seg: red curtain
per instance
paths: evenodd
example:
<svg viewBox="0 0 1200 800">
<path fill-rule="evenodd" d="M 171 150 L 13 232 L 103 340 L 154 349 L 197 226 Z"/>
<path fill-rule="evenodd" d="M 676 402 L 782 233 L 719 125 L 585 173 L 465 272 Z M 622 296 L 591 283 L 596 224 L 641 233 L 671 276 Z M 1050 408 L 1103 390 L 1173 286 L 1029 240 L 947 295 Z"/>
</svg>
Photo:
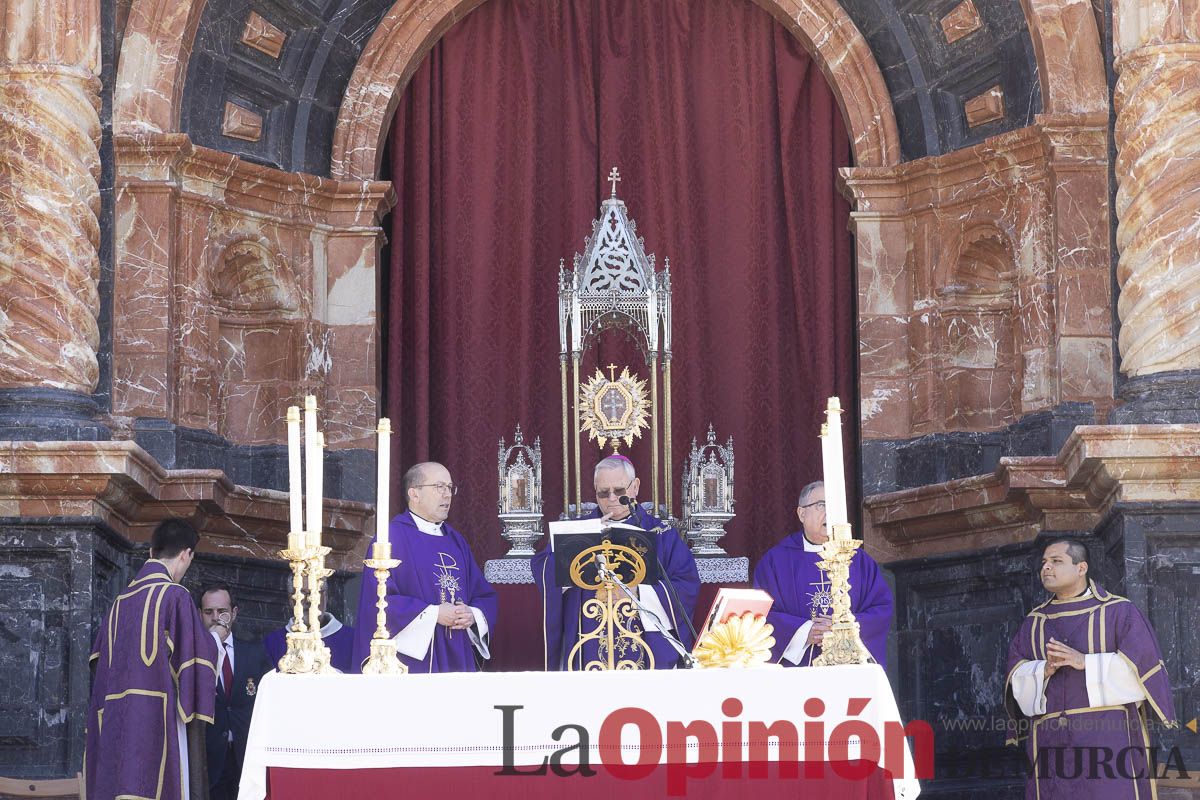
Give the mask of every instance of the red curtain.
<svg viewBox="0 0 1200 800">
<path fill-rule="evenodd" d="M 391 221 L 390 271 L 385 281 L 385 398 L 394 426 L 395 508 L 402 508 L 398 476 L 415 460 L 442 460 L 462 487 L 449 520 L 467 535 L 480 562 L 505 553 L 497 516 L 497 441 L 520 423 L 528 438 L 542 437 L 547 519 L 558 517 L 562 503 L 557 273 L 582 247 L 610 185 L 604 177 L 614 165 L 623 176 L 616 189 L 660 266 L 669 257 L 674 291 L 673 364 L 673 493 L 679 514 L 680 475 L 689 446 L 714 423 L 720 441 L 736 440 L 736 516 L 723 543 L 730 554 L 757 557 L 797 526 L 794 511 L 799 488 L 820 476 L 819 429 L 825 397 L 836 392 L 849 408 L 847 442 L 854 442 L 854 286 L 847 205 L 835 188 L 836 168 L 849 164 L 849 143 L 833 93 L 799 42 L 750 0 L 490 0 L 452 27 L 420 66 L 399 103 L 385 168 L 400 197 Z M 586 372 L 611 361 L 649 372 L 629 343 L 606 340 Z M 584 448 L 583 483 L 586 498 L 598 449 L 593 442 Z M 643 438 L 630 453 L 642 474 L 650 472 L 649 444 Z"/>
</svg>

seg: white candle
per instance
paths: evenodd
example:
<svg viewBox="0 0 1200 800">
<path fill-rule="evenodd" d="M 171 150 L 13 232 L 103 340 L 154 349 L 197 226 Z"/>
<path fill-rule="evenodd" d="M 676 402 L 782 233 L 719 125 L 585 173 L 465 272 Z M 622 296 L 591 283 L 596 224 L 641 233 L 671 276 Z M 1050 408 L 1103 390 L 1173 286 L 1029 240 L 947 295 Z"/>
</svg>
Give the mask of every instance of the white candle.
<svg viewBox="0 0 1200 800">
<path fill-rule="evenodd" d="M 298 406 L 290 406 L 287 411 L 288 468 L 289 472 L 289 510 L 290 534 L 302 534 L 304 530 L 302 502 L 301 443 L 300 432 L 300 411 Z"/>
<path fill-rule="evenodd" d="M 304 442 L 305 462 L 306 514 L 307 524 L 305 530 L 309 543 L 314 544 L 319 541 L 321 525 L 320 498 L 320 478 L 322 463 L 322 456 L 317 439 L 316 396 L 307 395 L 304 402 Z"/>
<path fill-rule="evenodd" d="M 826 414 L 827 435 L 823 438 L 823 455 L 826 520 L 831 534 L 834 525 L 848 523 L 842 440 L 841 415 L 840 401 L 836 396 L 828 399 Z"/>
<path fill-rule="evenodd" d="M 315 529 L 314 542 L 317 546 L 321 545 L 323 522 L 323 465 L 325 442 L 324 433 L 319 431 L 316 435 L 317 447 L 317 462 L 316 479 L 314 489 L 314 493 L 316 504 L 316 512 L 317 523 Z"/>
<path fill-rule="evenodd" d="M 377 483 L 376 516 L 376 539 L 379 544 L 384 545 L 388 544 L 390 467 L 390 443 L 391 427 L 389 418 L 380 418 L 377 429 Z"/>
</svg>

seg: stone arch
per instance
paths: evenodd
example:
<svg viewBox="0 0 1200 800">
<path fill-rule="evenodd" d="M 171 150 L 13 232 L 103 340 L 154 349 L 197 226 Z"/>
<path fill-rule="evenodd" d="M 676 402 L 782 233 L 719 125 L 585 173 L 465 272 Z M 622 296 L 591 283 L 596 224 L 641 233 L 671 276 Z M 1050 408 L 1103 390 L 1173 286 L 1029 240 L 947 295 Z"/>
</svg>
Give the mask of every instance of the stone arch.
<svg viewBox="0 0 1200 800">
<path fill-rule="evenodd" d="M 207 0 L 133 0 L 121 45 L 113 102 L 113 134 L 140 134 L 179 131 L 180 111 L 188 64 L 197 30 Z"/>
<path fill-rule="evenodd" d="M 1043 113 L 1047 115 L 1102 114 L 1106 121 L 1108 113 L 1108 91 L 1102 44 L 1092 4 L 1087 0 L 1020 0 L 1034 49 L 1041 82 Z"/>
<path fill-rule="evenodd" d="M 331 176 L 343 180 L 373 180 L 379 169 L 383 142 L 402 91 L 425 55 L 447 30 L 485 0 L 397 0 L 371 37 L 353 73 L 340 110 L 332 148 Z M 802 42 L 829 83 L 841 107 L 856 164 L 866 166 L 887 166 L 899 163 L 901 155 L 898 131 L 892 104 L 883 76 L 865 39 L 837 0 L 754 0 Z"/>
</svg>

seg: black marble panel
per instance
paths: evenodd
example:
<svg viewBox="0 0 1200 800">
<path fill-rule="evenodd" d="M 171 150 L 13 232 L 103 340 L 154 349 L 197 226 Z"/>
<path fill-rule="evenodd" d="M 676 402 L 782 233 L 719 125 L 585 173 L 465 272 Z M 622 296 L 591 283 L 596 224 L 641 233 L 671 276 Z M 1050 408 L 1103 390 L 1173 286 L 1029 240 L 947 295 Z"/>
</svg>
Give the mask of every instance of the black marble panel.
<svg viewBox="0 0 1200 800">
<path fill-rule="evenodd" d="M 139 418 L 134 423 L 134 440 L 157 460 L 165 469 L 222 469 L 234 484 L 286 491 L 288 483 L 286 446 L 280 445 L 239 445 L 208 431 L 182 427 L 161 419 Z M 329 450 L 325 457 L 324 493 L 326 497 L 373 503 L 375 490 L 375 455 L 373 449 Z"/>
<path fill-rule="evenodd" d="M 332 0 L 328 2 L 282 2 L 278 0 L 208 0 L 200 22 L 186 80 L 180 123 L 195 143 L 283 170 L 328 175 L 334 126 L 345 89 L 363 48 L 391 4 L 390 0 Z M 241 35 L 251 10 L 259 14 L 288 37 L 278 60 L 241 43 Z M 264 117 L 261 140 L 253 142 L 223 136 L 221 129 L 226 101 L 241 105 Z"/>
<path fill-rule="evenodd" d="M 108 441 L 111 437 L 110 429 L 96 419 L 99 404 L 93 397 L 62 389 L 48 388 L 23 388 L 19 389 L 0 389 L 0 439 L 22 441 Z"/>
<path fill-rule="evenodd" d="M 1007 0 L 975 0 L 982 23 L 981 30 L 948 44 L 939 22 L 960 0 L 845 0 L 842 4 L 868 42 L 885 79 L 896 113 L 904 160 L 950 152 L 994 135 L 1031 124 L 1042 105 L 1035 55 L 1021 4 Z M 962 104 L 998 83 L 1004 89 L 1005 118 L 973 129 L 966 125 Z"/>
<path fill-rule="evenodd" d="M 1157 635 L 1173 690 L 1176 713 L 1184 723 L 1200 714 L 1200 627 L 1196 623 L 1197 611 L 1200 607 L 1200 503 L 1122 503 L 1115 507 L 1098 532 L 1111 552 L 1119 557 L 1124 572 L 1113 582 L 1113 590 L 1129 598 L 1145 613 Z M 1175 730 L 1155 730 L 1163 747 L 1180 747 L 1186 764 L 1200 771 L 1200 737 L 1183 728 Z"/>
<path fill-rule="evenodd" d="M 862 443 L 863 494 L 870 495 L 927 485 L 974 475 L 991 474 L 1003 456 L 1057 455 L 1075 426 L 1095 423 L 1094 406 L 1090 403 L 1064 403 L 1054 408 L 1029 414 L 1003 429 L 986 432 L 957 432 L 934 434 L 907 440 L 869 440 Z"/>
<path fill-rule="evenodd" d="M 101 107 L 100 111 L 101 133 L 100 156 L 101 171 L 99 183 L 101 207 L 98 221 L 100 230 L 99 259 L 100 272 L 97 287 L 99 302 L 98 316 L 99 342 L 97 351 L 98 369 L 98 382 L 93 396 L 100 411 L 111 411 L 112 391 L 112 332 L 114 253 L 113 241 L 115 197 L 114 193 L 115 169 L 112 139 L 112 101 L 119 48 L 116 29 L 117 3 L 106 2 L 100 4 L 101 24 Z"/>
<path fill-rule="evenodd" d="M 89 688 L 88 658 L 94 630 L 93 546 L 99 527 L 86 521 L 57 524 L 18 519 L 0 521 L 0 773 L 12 777 L 54 777 L 72 774 L 82 765 L 83 739 Z"/>
<path fill-rule="evenodd" d="M 1110 412 L 1108 421 L 1113 424 L 1200 424 L 1200 370 L 1179 370 L 1131 378 L 1124 381 L 1118 392 L 1118 397 L 1125 402 Z"/>
</svg>

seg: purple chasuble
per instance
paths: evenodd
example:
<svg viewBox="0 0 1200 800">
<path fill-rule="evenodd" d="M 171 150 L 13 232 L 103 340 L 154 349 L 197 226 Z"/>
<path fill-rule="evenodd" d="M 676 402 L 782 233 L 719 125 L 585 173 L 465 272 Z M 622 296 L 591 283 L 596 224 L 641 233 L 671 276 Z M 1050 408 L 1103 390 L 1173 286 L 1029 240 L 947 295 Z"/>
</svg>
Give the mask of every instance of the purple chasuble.
<svg viewBox="0 0 1200 800">
<path fill-rule="evenodd" d="M 95 666 L 86 736 L 85 767 L 86 796 L 90 798 L 143 797 L 178 800 L 189 796 L 190 772 L 196 772 L 196 781 L 204 780 L 200 771 L 185 769 L 186 747 L 183 725 L 196 719 L 213 722 L 214 710 L 216 645 L 187 589 L 172 581 L 162 561 L 148 560 L 102 621 L 90 658 Z"/>
<path fill-rule="evenodd" d="M 323 642 L 330 649 L 332 667 L 344 673 L 351 672 L 353 642 L 355 633 L 355 628 L 339 623 L 340 627 L 333 632 L 323 636 Z M 263 645 L 271 667 L 277 669 L 280 659 L 286 654 L 287 648 L 286 636 L 288 632 L 288 626 L 271 631 L 264 636 Z"/>
<path fill-rule="evenodd" d="M 393 636 L 414 621 L 428 606 L 457 601 L 479 609 L 487 621 L 490 636 L 494 635 L 497 617 L 497 595 L 479 568 L 464 537 L 446 523 L 441 524 L 442 536 L 426 534 L 418 529 L 408 511 L 391 519 L 389 531 L 393 557 L 402 563 L 390 572 L 386 585 L 388 631 Z M 467 631 L 451 629 L 437 624 L 426 657 L 418 660 L 399 653 L 400 659 L 413 672 L 477 672 L 476 651 Z M 370 654 L 370 642 L 377 626 L 377 583 L 373 570 L 364 568 L 353 647 L 352 670 L 357 673 Z"/>
<path fill-rule="evenodd" d="M 772 650 L 772 658 L 786 666 L 809 666 L 821 650 L 819 646 L 809 647 L 798 665 L 782 660 L 784 652 L 801 626 L 812 619 L 814 595 L 829 589 L 827 580 L 816 564 L 822 560 L 820 553 L 805 550 L 805 537 L 802 531 L 789 536 L 770 549 L 757 564 L 753 577 L 753 587 L 764 590 L 775 599 L 767 620 L 774 628 L 775 645 Z M 859 547 L 852 558 L 849 569 L 851 609 L 860 627 L 860 638 L 877 663 L 886 668 L 887 638 L 892 619 L 894 604 L 892 594 L 876 562 Z"/>
<path fill-rule="evenodd" d="M 564 590 L 556 585 L 553 554 L 548 546 L 532 558 L 531 568 L 542 599 L 545 649 L 545 669 L 550 670 L 566 670 L 570 658 L 572 670 L 582 670 L 583 665 L 601 658 L 598 640 L 587 641 L 572 657 L 572 651 L 581 634 L 591 633 L 599 624 L 583 617 L 583 605 L 597 595 L 595 591 L 571 587 Z M 690 651 L 693 643 L 686 619 L 692 619 L 700 583 L 694 557 L 678 532 L 643 511 L 636 519 L 631 516 L 619 521 L 651 530 L 660 526 L 664 529 L 656 536 L 656 551 L 660 566 L 660 579 L 652 585 L 667 614 L 666 624 Z M 635 616 L 630 622 L 630 628 L 641 634 L 653 656 L 655 669 L 669 669 L 676 666 L 680 656 L 660 632 L 644 632 L 640 619 Z M 617 654 L 617 658 L 636 662 L 648 669 L 649 661 L 640 647 L 632 645 Z M 673 596 L 661 576 L 665 572 L 676 590 Z M 589 518 L 601 517 L 597 509 Z"/>
<path fill-rule="evenodd" d="M 1030 768 L 1025 790 L 1027 800 L 1119 800 L 1152 797 L 1152 769 L 1145 756 L 1150 746 L 1144 715 L 1151 713 L 1168 726 L 1176 724 L 1169 682 L 1155 635 L 1141 612 L 1125 598 L 1108 593 L 1093 581 L 1087 594 L 1063 602 L 1052 597 L 1027 615 L 1009 649 L 1005 703 L 1011 717 L 1022 726 Z M 1030 661 L 1047 660 L 1046 647 L 1051 637 L 1082 653 L 1119 653 L 1126 660 L 1146 696 L 1145 701 L 1092 708 L 1090 703 L 1085 670 L 1061 666 L 1044 684 L 1046 713 L 1029 719 L 1021 711 L 1011 691 L 1014 670 Z M 1010 737 L 1011 744 L 1023 737 Z"/>
</svg>

